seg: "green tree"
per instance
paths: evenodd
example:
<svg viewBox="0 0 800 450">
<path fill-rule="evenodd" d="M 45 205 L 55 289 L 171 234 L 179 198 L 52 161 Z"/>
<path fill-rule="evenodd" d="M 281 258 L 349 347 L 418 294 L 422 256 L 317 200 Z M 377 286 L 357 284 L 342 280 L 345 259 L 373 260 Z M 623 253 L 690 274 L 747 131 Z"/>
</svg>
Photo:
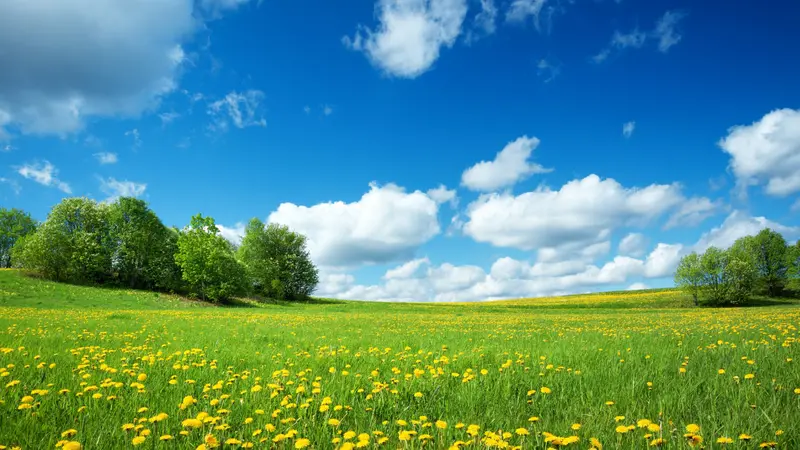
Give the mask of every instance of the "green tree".
<svg viewBox="0 0 800 450">
<path fill-rule="evenodd" d="M 691 294 L 695 305 L 699 305 L 699 296 L 703 288 L 704 278 L 701 263 L 701 257 L 695 252 L 681 258 L 680 262 L 676 270 L 674 278 L 675 284 L 682 289 Z"/>
<path fill-rule="evenodd" d="M 108 215 L 111 237 L 113 244 L 113 267 L 119 282 L 133 288 L 169 288 L 174 282 L 173 275 L 179 271 L 175 265 L 174 254 L 176 249 L 177 235 L 164 226 L 158 217 L 142 200 L 130 197 L 121 197 L 109 207 Z"/>
<path fill-rule="evenodd" d="M 700 257 L 700 268 L 702 272 L 703 281 L 702 283 L 703 287 L 702 291 L 704 299 L 710 304 L 715 305 L 724 303 L 727 299 L 727 285 L 725 281 L 725 252 L 718 248 L 711 246 Z"/>
<path fill-rule="evenodd" d="M 787 272 L 789 268 L 787 257 L 787 243 L 781 234 L 766 227 L 754 236 L 742 238 L 744 247 L 752 254 L 754 264 L 757 271 L 758 283 L 760 291 L 770 296 L 780 296 L 785 288 L 788 278 Z"/>
<path fill-rule="evenodd" d="M 292 231 L 286 226 L 273 223 L 266 225 L 255 217 L 248 223 L 242 243 L 238 250 L 237 255 L 244 265 L 256 291 L 268 297 L 283 299 L 305 299 L 312 293 L 318 284 L 318 270 L 310 259 L 307 247 L 307 240 L 304 235 Z"/>
<path fill-rule="evenodd" d="M 800 290 L 800 239 L 794 245 L 788 246 L 786 255 L 787 261 L 787 276 L 788 280 L 787 287 L 796 293 Z"/>
<path fill-rule="evenodd" d="M 740 239 L 724 253 L 724 282 L 726 286 L 726 303 L 735 304 L 741 304 L 749 301 L 753 293 L 759 273 L 757 266 L 757 262 L 758 255 L 753 253 L 751 245 L 744 239 Z"/>
<path fill-rule="evenodd" d="M 17 251 L 11 255 L 18 260 L 14 265 L 38 271 L 44 276 L 59 281 L 82 282 L 102 282 L 110 278 L 112 263 L 112 247 L 107 218 L 107 207 L 88 198 L 66 198 L 51 210 L 45 222 L 33 233 L 22 240 Z"/>
<path fill-rule="evenodd" d="M 27 212 L 17 209 L 0 208 L 0 268 L 7 268 L 12 267 L 12 249 L 19 239 L 35 231 L 36 227 L 36 223 Z"/>
<path fill-rule="evenodd" d="M 207 299 L 218 301 L 245 294 L 247 290 L 246 276 L 244 269 L 235 258 L 231 244 L 220 235 L 213 218 L 199 214 L 192 217 L 190 225 L 187 229 L 181 232 L 177 240 L 178 251 L 175 255 L 175 260 L 182 271 L 182 277 L 193 294 L 200 296 L 203 300 Z"/>
</svg>

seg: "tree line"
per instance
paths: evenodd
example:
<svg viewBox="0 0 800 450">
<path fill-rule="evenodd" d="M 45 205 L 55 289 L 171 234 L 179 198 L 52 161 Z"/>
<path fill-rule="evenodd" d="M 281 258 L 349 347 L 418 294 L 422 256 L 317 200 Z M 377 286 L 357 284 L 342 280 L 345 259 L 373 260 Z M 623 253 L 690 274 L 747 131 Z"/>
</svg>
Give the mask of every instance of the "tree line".
<svg viewBox="0 0 800 450">
<path fill-rule="evenodd" d="M 732 246 L 725 250 L 712 246 L 701 254 L 694 252 L 683 257 L 676 270 L 674 280 L 676 285 L 692 295 L 695 305 L 705 304 L 712 306 L 746 304 L 758 295 L 771 297 L 794 296 L 800 291 L 800 240 L 793 245 L 788 244 L 781 234 L 767 228 L 755 235 L 739 238 Z"/>
<path fill-rule="evenodd" d="M 309 257 L 306 237 L 280 224 L 266 224 L 255 218 L 248 223 L 242 242 L 237 246 L 222 237 L 212 217 L 195 215 L 186 228 L 167 227 L 143 200 L 124 196 L 111 203 L 102 203 L 83 197 L 65 198 L 52 208 L 44 221 L 38 224 L 28 213 L 18 209 L 0 208 L 0 267 L 27 269 L 55 281 L 83 284 L 100 284 L 179 293 L 215 302 L 248 295 L 272 299 L 301 300 L 308 298 L 318 283 L 318 271 Z"/>
</svg>

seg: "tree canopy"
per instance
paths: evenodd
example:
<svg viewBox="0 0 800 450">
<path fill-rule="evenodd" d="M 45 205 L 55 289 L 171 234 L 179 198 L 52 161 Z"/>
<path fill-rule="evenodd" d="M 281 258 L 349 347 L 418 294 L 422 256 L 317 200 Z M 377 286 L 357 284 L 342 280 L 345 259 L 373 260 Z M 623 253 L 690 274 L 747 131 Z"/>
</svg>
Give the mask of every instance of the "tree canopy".
<svg viewBox="0 0 800 450">
<path fill-rule="evenodd" d="M 8 268 L 12 266 L 11 250 L 18 240 L 35 231 L 37 224 L 28 213 L 18 209 L 14 209 L 0 208 L 0 268 Z"/>
</svg>

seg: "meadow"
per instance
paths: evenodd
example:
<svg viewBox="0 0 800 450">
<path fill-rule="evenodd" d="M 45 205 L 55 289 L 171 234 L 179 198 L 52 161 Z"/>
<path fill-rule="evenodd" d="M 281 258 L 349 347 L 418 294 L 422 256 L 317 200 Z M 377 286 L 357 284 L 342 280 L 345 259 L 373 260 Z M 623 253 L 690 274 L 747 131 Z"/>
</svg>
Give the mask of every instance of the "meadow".
<svg viewBox="0 0 800 450">
<path fill-rule="evenodd" d="M 16 271 L 0 270 L 0 449 L 234 448 L 321 449 L 384 448 L 396 449 L 517 448 L 800 448 L 800 331 L 800 309 L 794 301 L 744 308 L 695 308 L 676 290 L 664 290 L 448 305 L 335 302 L 258 304 L 242 302 L 226 307 L 211 307 L 164 294 L 63 285 L 29 278 Z"/>
</svg>

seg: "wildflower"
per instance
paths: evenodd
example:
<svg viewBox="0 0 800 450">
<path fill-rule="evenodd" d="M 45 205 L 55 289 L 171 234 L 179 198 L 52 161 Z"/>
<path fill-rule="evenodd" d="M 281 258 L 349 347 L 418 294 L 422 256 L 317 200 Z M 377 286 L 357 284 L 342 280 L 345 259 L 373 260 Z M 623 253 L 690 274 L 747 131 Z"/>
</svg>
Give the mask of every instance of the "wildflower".
<svg viewBox="0 0 800 450">
<path fill-rule="evenodd" d="M 578 423 L 574 423 L 571 425 L 571 429 L 575 431 L 580 430 L 581 426 L 582 425 Z"/>
<path fill-rule="evenodd" d="M 422 398 L 423 396 L 424 395 L 420 392 L 416 392 L 415 394 L 414 392 L 414 397 L 417 398 Z"/>
<path fill-rule="evenodd" d="M 629 430 L 627 426 L 621 425 L 616 427 L 615 431 L 620 434 L 624 434 L 628 432 Z"/>
<path fill-rule="evenodd" d="M 552 392 L 550 388 L 546 387 L 541 387 L 540 390 L 541 393 L 544 394 L 550 394 Z"/>
<path fill-rule="evenodd" d="M 436 428 L 441 429 L 446 429 L 447 427 L 447 422 L 440 420 L 439 420 L 435 422 L 435 424 Z"/>
<path fill-rule="evenodd" d="M 528 430 L 524 428 L 519 428 L 515 430 L 515 432 L 516 434 L 522 436 L 526 436 L 530 434 Z"/>
<path fill-rule="evenodd" d="M 655 447 L 660 447 L 666 443 L 666 440 L 663 438 L 659 438 L 651 441 L 649 445 Z"/>
<path fill-rule="evenodd" d="M 165 441 L 172 440 L 174 437 L 172 435 L 166 434 L 164 435 L 163 435 L 158 439 L 161 441 Z"/>
<path fill-rule="evenodd" d="M 77 434 L 77 430 L 73 429 L 69 429 L 61 433 L 61 437 L 64 438 L 70 438 L 76 435 Z"/>
<path fill-rule="evenodd" d="M 137 436 L 132 439 L 132 444 L 135 446 L 137 446 L 145 442 L 146 438 L 147 437 L 141 436 Z"/>
<path fill-rule="evenodd" d="M 596 438 L 595 437 L 591 437 L 589 441 L 590 445 L 593 450 L 602 450 L 603 446 L 600 441 Z"/>
<path fill-rule="evenodd" d="M 747 434 L 743 433 L 738 436 L 738 438 L 739 440 L 748 441 L 752 439 L 752 436 L 751 436 Z"/>
<path fill-rule="evenodd" d="M 301 438 L 296 441 L 294 447 L 297 449 L 302 449 L 307 447 L 311 444 L 309 439 Z"/>
<path fill-rule="evenodd" d="M 721 444 L 729 444 L 734 442 L 732 438 L 728 437 L 719 437 L 718 439 L 717 437 L 716 443 Z"/>
<path fill-rule="evenodd" d="M 201 420 L 194 418 L 190 418 L 183 421 L 182 422 L 182 426 L 188 428 L 199 428 L 203 426 L 203 422 Z"/>
<path fill-rule="evenodd" d="M 333 418 L 329 418 L 331 419 L 328 419 L 327 424 L 331 426 L 337 427 L 339 426 L 341 422 L 337 419 Z"/>
<path fill-rule="evenodd" d="M 690 424 L 686 426 L 686 431 L 689 433 L 697 433 L 700 431 L 700 427 L 698 425 L 694 424 Z"/>
</svg>

